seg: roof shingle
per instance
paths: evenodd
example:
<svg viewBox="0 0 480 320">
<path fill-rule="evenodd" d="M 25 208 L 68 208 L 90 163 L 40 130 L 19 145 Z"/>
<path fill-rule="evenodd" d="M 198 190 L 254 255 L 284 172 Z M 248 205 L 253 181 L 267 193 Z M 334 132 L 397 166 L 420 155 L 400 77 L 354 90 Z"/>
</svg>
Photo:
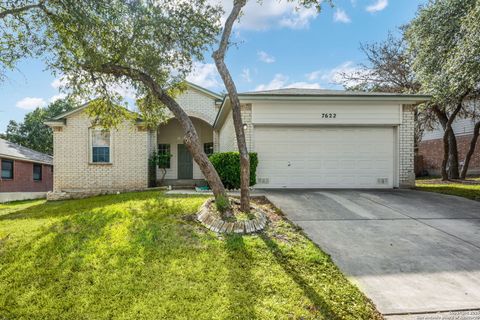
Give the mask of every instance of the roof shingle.
<svg viewBox="0 0 480 320">
<path fill-rule="evenodd" d="M 35 151 L 33 150 L 19 145 L 3 139 L 0 139 L 0 157 L 5 158 L 12 158 L 25 161 L 32 162 L 36 162 L 53 165 L 53 157 L 49 155 Z"/>
</svg>

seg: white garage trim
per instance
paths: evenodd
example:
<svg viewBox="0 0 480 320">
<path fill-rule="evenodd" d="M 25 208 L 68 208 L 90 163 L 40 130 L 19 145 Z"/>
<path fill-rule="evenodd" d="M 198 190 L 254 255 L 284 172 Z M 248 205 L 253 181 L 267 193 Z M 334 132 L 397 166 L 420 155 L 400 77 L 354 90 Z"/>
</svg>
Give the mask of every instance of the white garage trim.
<svg viewBox="0 0 480 320">
<path fill-rule="evenodd" d="M 257 183 L 256 188 L 389 188 L 398 187 L 399 179 L 398 126 L 298 126 L 292 125 L 272 126 L 256 125 L 254 131 L 254 148 L 258 154 L 259 160 L 259 165 L 257 169 Z"/>
</svg>

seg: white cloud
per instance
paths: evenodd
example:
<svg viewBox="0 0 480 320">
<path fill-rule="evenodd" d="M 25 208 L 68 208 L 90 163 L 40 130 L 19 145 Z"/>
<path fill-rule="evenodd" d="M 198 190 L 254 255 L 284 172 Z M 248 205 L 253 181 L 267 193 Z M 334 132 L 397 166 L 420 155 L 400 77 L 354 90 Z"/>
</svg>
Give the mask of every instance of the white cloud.
<svg viewBox="0 0 480 320">
<path fill-rule="evenodd" d="M 59 89 L 67 85 L 68 83 L 68 81 L 66 77 L 62 76 L 58 78 L 57 78 L 52 81 L 51 86 L 56 89 Z"/>
<path fill-rule="evenodd" d="M 300 82 L 296 82 L 289 84 L 285 87 L 288 88 L 294 88 L 311 89 L 320 89 L 323 87 L 318 83 Z"/>
<path fill-rule="evenodd" d="M 317 89 L 321 88 L 320 84 L 316 83 L 304 82 L 297 82 L 289 83 L 289 77 L 279 73 L 274 76 L 274 77 L 269 83 L 265 84 L 258 85 L 255 90 L 260 91 L 268 90 L 272 90 L 284 88 L 298 88 Z"/>
<path fill-rule="evenodd" d="M 301 7 L 297 10 L 296 7 L 296 3 L 285 0 L 264 0 L 259 3 L 259 1 L 252 0 L 247 2 L 239 22 L 236 27 L 240 29 L 251 30 L 266 30 L 275 27 L 282 27 L 296 29 L 304 28 L 308 27 L 311 21 L 316 18 L 318 14 L 315 9 L 308 9 Z M 209 0 L 213 4 L 220 4 L 225 11 L 225 15 L 222 22 L 224 22 L 232 7 L 233 0 Z"/>
<path fill-rule="evenodd" d="M 137 99 L 137 95 L 135 89 L 129 85 L 125 83 L 119 83 L 112 85 L 108 88 L 122 97 L 126 99 L 136 100 Z"/>
<path fill-rule="evenodd" d="M 55 95 L 51 97 L 50 96 L 49 102 L 52 103 L 58 100 L 63 99 L 67 96 L 67 95 L 63 93 L 58 93 L 60 94 Z"/>
<path fill-rule="evenodd" d="M 323 70 L 317 70 L 310 73 L 306 74 L 306 78 L 310 81 L 318 81 L 323 84 L 330 85 L 342 85 L 353 86 L 358 83 L 352 80 L 346 81 L 344 79 L 344 75 L 358 74 L 366 71 L 357 66 L 353 61 L 347 61 L 331 69 Z"/>
<path fill-rule="evenodd" d="M 378 0 L 373 4 L 371 5 L 366 7 L 366 11 L 373 13 L 384 10 L 388 5 L 388 0 Z"/>
<path fill-rule="evenodd" d="M 246 82 L 250 82 L 252 81 L 251 77 L 250 70 L 249 68 L 244 68 L 242 71 L 241 76 Z"/>
<path fill-rule="evenodd" d="M 301 8 L 301 9 L 293 11 L 293 13 L 288 16 L 284 17 L 280 20 L 280 26 L 281 26 L 293 29 L 299 29 L 308 28 L 310 21 L 314 19 L 318 14 L 317 10 L 314 8 L 305 9 L 307 8 Z"/>
<path fill-rule="evenodd" d="M 259 51 L 257 54 L 260 61 L 270 64 L 275 62 L 275 57 L 274 57 L 271 55 L 270 55 L 264 51 Z"/>
<path fill-rule="evenodd" d="M 26 97 L 16 102 L 16 107 L 23 109 L 30 110 L 32 110 L 38 107 L 43 107 L 47 104 L 45 100 L 41 98 L 30 97 Z"/>
<path fill-rule="evenodd" d="M 334 20 L 335 22 L 346 23 L 350 23 L 351 21 L 350 17 L 347 14 L 343 9 L 337 9 L 334 14 Z"/>
<path fill-rule="evenodd" d="M 193 70 L 191 74 L 187 76 L 187 80 L 198 85 L 206 88 L 213 89 L 222 87 L 221 79 L 217 71 L 216 66 L 212 63 L 207 63 L 195 62 Z"/>
</svg>

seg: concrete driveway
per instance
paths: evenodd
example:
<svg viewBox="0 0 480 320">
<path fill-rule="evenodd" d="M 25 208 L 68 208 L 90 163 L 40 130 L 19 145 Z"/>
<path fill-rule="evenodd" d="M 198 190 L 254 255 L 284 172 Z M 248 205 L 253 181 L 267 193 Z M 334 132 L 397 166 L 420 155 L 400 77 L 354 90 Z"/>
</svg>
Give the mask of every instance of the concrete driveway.
<svg viewBox="0 0 480 320">
<path fill-rule="evenodd" d="M 410 190 L 268 190 L 265 195 L 286 214 L 289 219 L 299 226 L 325 251 L 330 254 L 337 265 L 374 303 L 382 314 L 391 316 L 418 313 L 480 309 L 480 203 L 457 197 Z"/>
</svg>

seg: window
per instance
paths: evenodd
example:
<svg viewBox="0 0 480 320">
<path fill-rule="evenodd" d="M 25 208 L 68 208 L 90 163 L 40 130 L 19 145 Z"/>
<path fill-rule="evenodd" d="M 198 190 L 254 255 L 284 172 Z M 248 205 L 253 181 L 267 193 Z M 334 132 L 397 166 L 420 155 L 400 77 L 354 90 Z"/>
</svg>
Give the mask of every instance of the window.
<svg viewBox="0 0 480 320">
<path fill-rule="evenodd" d="M 1 178 L 4 179 L 13 179 L 14 175 L 14 161 L 12 160 L 1 160 Z"/>
<path fill-rule="evenodd" d="M 208 157 L 214 153 L 214 147 L 213 142 L 209 143 L 204 143 L 204 151 Z"/>
<path fill-rule="evenodd" d="M 95 129 L 92 130 L 92 139 L 91 137 L 92 145 L 92 163 L 110 163 L 110 131 Z"/>
<path fill-rule="evenodd" d="M 42 165 L 40 164 L 33 164 L 33 180 L 36 181 L 41 181 L 42 179 Z"/>
<path fill-rule="evenodd" d="M 171 152 L 170 144 L 159 144 L 158 147 L 158 152 L 159 156 L 163 156 L 164 157 L 160 157 L 159 166 L 159 168 L 163 168 L 168 169 L 170 168 L 170 164 Z"/>
</svg>

